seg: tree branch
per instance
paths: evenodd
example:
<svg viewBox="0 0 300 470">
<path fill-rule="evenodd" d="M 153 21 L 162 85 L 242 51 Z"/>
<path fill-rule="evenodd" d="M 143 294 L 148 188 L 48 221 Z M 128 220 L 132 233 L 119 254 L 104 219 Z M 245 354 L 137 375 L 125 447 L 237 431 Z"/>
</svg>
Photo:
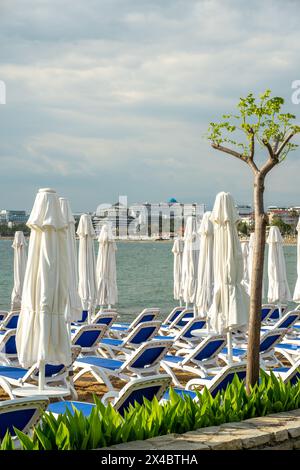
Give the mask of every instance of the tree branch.
<svg viewBox="0 0 300 470">
<path fill-rule="evenodd" d="M 270 158 L 273 160 L 275 159 L 275 155 L 273 151 L 273 149 L 271 145 L 267 140 L 264 140 L 262 141 L 265 146 L 267 149 L 269 153 Z"/>
<path fill-rule="evenodd" d="M 249 157 L 249 159 L 253 161 L 255 149 L 255 135 L 252 129 L 251 134 L 251 153 Z"/>
<path fill-rule="evenodd" d="M 270 157 L 264 165 L 260 168 L 259 172 L 264 178 L 271 169 L 279 163 L 278 159 L 273 157 L 274 158 Z"/>
<path fill-rule="evenodd" d="M 280 154 L 284 148 L 291 139 L 295 134 L 294 132 L 291 132 L 282 143 L 278 149 L 275 154 L 276 157 L 278 158 Z"/>
<path fill-rule="evenodd" d="M 247 163 L 247 161 L 244 155 L 233 150 L 218 144 L 213 143 L 211 144 L 213 148 L 223 152 L 231 155 L 241 160 L 246 163 Z"/>
<path fill-rule="evenodd" d="M 251 152 L 251 156 L 244 155 L 237 152 L 221 145 L 212 143 L 213 148 L 233 156 L 241 160 L 246 163 L 250 166 L 254 173 L 257 173 L 259 170 L 257 166 L 254 161 L 254 147 L 252 146 Z M 253 140 L 254 138 L 254 133 L 253 135 Z"/>
</svg>

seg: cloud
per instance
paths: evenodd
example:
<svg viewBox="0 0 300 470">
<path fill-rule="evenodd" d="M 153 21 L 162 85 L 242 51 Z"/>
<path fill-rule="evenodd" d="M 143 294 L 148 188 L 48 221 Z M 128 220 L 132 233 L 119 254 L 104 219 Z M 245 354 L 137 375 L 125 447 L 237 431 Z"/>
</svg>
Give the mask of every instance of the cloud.
<svg viewBox="0 0 300 470">
<path fill-rule="evenodd" d="M 209 122 L 218 119 L 224 112 L 231 111 L 240 96 L 250 91 L 259 92 L 268 87 L 287 99 L 287 107 L 296 114 L 298 109 L 291 102 L 291 82 L 298 78 L 298 3 L 294 1 L 285 2 L 284 10 L 280 1 L 251 2 L 242 4 L 237 0 L 150 0 L 81 0 L 25 1 L 3 0 L 0 7 L 1 23 L 0 79 L 7 84 L 7 105 L 0 107 L 0 163 L 3 182 L 0 186 L 0 205 L 13 205 L 17 208 L 30 203 L 37 188 L 45 183 L 67 191 L 76 210 L 89 210 L 103 201 L 114 201 L 120 192 L 135 201 L 166 199 L 171 193 L 179 200 L 204 202 L 211 205 L 216 193 L 221 190 L 231 191 L 239 202 L 251 202 L 251 174 L 240 163 L 213 151 L 203 137 Z M 269 198 L 275 203 L 288 203 L 297 200 L 296 185 L 286 190 L 276 183 Z M 297 151 L 284 165 L 283 173 L 287 179 L 297 163 Z M 14 181 L 18 181 L 24 197 L 8 192 Z"/>
</svg>

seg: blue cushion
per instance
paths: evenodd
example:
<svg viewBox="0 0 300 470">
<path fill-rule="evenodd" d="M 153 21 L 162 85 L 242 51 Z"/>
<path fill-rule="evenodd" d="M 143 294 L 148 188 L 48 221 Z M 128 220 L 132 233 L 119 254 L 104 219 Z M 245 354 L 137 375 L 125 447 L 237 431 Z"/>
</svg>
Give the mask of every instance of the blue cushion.
<svg viewBox="0 0 300 470">
<path fill-rule="evenodd" d="M 276 345 L 276 348 L 288 349 L 289 350 L 294 350 L 298 351 L 299 350 L 299 346 L 294 344 L 282 343 Z"/>
<path fill-rule="evenodd" d="M 162 335 L 158 335 L 153 338 L 156 340 L 174 340 L 175 337 L 173 336 L 166 336 Z"/>
<path fill-rule="evenodd" d="M 181 397 L 181 398 L 190 397 L 193 399 L 198 395 L 194 392 L 194 391 L 177 388 L 173 388 L 173 391 Z M 168 389 L 168 391 L 163 395 L 163 399 L 168 400 L 170 399 L 170 389 Z"/>
<path fill-rule="evenodd" d="M 6 366 L 0 366 L 0 376 L 1 376 L 17 380 L 21 379 L 26 375 L 27 371 L 27 369 L 22 368 L 18 367 Z"/>
<path fill-rule="evenodd" d="M 215 354 L 219 349 L 225 342 L 222 338 L 217 340 L 212 340 L 207 343 L 193 358 L 193 360 L 201 361 L 202 360 L 213 358 Z"/>
<path fill-rule="evenodd" d="M 289 372 L 289 368 L 287 367 L 280 367 L 272 369 L 272 372 L 282 372 L 286 373 L 288 370 Z"/>
<path fill-rule="evenodd" d="M 162 359 L 165 361 L 173 362 L 174 363 L 178 363 L 182 362 L 185 358 L 186 357 L 175 356 L 171 355 L 167 355 Z"/>
<path fill-rule="evenodd" d="M 123 365 L 123 362 L 118 360 L 102 358 L 94 356 L 85 356 L 87 357 L 80 358 L 75 361 L 83 364 L 87 364 L 112 370 L 115 370 L 119 368 Z"/>
<path fill-rule="evenodd" d="M 58 401 L 60 402 L 55 402 L 50 404 L 47 409 L 47 411 L 57 414 L 61 414 L 65 413 L 67 409 L 74 415 L 75 414 L 74 407 L 79 411 L 82 412 L 83 415 L 87 417 L 90 415 L 92 410 L 95 406 L 94 404 L 89 403 L 85 402 L 69 401 Z"/>
<path fill-rule="evenodd" d="M 36 407 L 33 408 L 14 410 L 9 411 L 0 413 L 0 440 L 3 439 L 7 431 L 9 431 L 13 437 L 15 434 L 14 427 L 21 431 L 23 431 L 26 427 L 34 415 L 36 411 Z"/>
<path fill-rule="evenodd" d="M 241 356 L 245 354 L 247 352 L 246 349 L 238 348 L 233 348 L 232 351 L 232 355 L 235 356 Z M 222 353 L 227 355 L 228 353 L 228 348 L 226 347 L 224 348 L 223 348 L 221 352 L 222 352 Z"/>
<path fill-rule="evenodd" d="M 123 341 L 118 339 L 104 338 L 100 341 L 100 344 L 105 344 L 113 346 L 121 346 L 123 343 Z"/>
<path fill-rule="evenodd" d="M 158 358 L 163 352 L 165 350 L 165 346 L 154 347 L 154 346 L 148 348 L 141 353 L 135 360 L 131 365 L 130 367 L 138 368 L 142 368 L 149 367 L 155 364 Z"/>
<path fill-rule="evenodd" d="M 113 326 L 109 329 L 116 331 L 124 331 L 122 332 L 126 331 L 124 332 L 128 331 L 128 328 L 124 326 Z"/>
</svg>

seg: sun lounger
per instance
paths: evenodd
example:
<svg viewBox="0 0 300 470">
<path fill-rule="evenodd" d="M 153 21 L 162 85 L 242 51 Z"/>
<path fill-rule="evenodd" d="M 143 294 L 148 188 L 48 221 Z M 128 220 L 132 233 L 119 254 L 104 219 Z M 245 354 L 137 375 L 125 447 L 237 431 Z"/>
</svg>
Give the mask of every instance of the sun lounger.
<svg viewBox="0 0 300 470">
<path fill-rule="evenodd" d="M 270 371 L 267 371 L 268 373 L 273 372 L 276 377 L 281 379 L 284 383 L 290 382 L 293 385 L 297 384 L 300 378 L 300 358 L 290 367 L 284 367 L 286 366 L 274 368 Z"/>
<path fill-rule="evenodd" d="M 157 333 L 161 323 L 158 321 L 152 321 L 148 322 L 144 322 L 140 323 L 123 339 L 106 338 L 102 338 L 98 346 L 99 347 L 99 351 L 104 357 L 108 357 L 115 358 L 116 353 L 123 353 L 123 355 L 130 354 L 134 348 L 135 349 L 143 343 L 151 340 Z"/>
<path fill-rule="evenodd" d="M 38 384 L 39 370 L 37 365 L 33 365 L 30 369 L 20 367 L 8 366 L 0 366 L 0 387 L 12 398 L 14 398 L 14 389 L 23 386 L 28 386 L 32 387 L 32 382 Z M 73 386 L 73 382 L 69 376 L 69 372 L 78 356 L 81 348 L 72 346 L 72 362 L 70 365 L 66 366 L 62 364 L 58 365 L 46 364 L 45 369 L 45 381 L 46 385 L 62 384 L 70 390 L 70 394 L 73 398 L 78 396 Z"/>
<path fill-rule="evenodd" d="M 110 332 L 110 333 L 114 334 L 119 337 L 122 336 L 126 335 L 135 328 L 139 324 L 144 322 L 155 321 L 160 313 L 160 309 L 158 308 L 146 308 L 130 323 L 124 322 L 120 322 L 116 323 L 111 327 Z"/>
<path fill-rule="evenodd" d="M 16 329 L 8 329 L 10 330 L 0 332 L 0 364 L 10 365 L 18 363 L 18 358 L 16 344 Z"/>
<path fill-rule="evenodd" d="M 186 326 L 187 322 L 194 318 L 194 311 L 191 309 L 184 309 L 182 312 L 177 315 L 171 323 L 166 325 L 162 325 L 160 330 L 161 334 L 167 335 L 174 334 L 183 327 Z"/>
<path fill-rule="evenodd" d="M 261 336 L 260 345 L 260 358 L 261 364 L 263 368 L 277 366 L 275 365 L 281 364 L 277 357 L 275 355 L 275 348 L 286 334 L 288 330 L 286 329 L 278 329 L 274 330 L 268 331 Z M 235 346 L 232 350 L 233 361 L 245 361 L 247 354 L 247 348 L 235 348 Z M 228 349 L 224 348 L 221 352 L 220 357 L 228 364 Z"/>
<path fill-rule="evenodd" d="M 155 396 L 159 401 L 170 384 L 172 379 L 167 375 L 155 375 L 152 376 L 135 379 L 126 384 L 120 392 L 112 391 L 108 392 L 103 396 L 102 401 L 106 405 L 110 402 L 117 411 L 123 416 L 130 406 L 136 403 L 143 404 L 144 399 L 151 401 Z M 84 402 L 68 401 L 61 401 L 49 405 L 47 411 L 57 415 L 64 413 L 68 409 L 71 413 L 75 413 L 74 408 L 82 412 L 84 416 L 89 416 L 96 405 Z"/>
<path fill-rule="evenodd" d="M 299 320 L 300 312 L 300 311 L 294 310 L 284 314 L 277 322 L 272 325 L 264 325 L 261 329 L 261 331 L 268 331 L 276 329 L 283 329 L 281 328 L 287 329 L 292 328 L 297 321 Z"/>
<path fill-rule="evenodd" d="M 182 350 L 179 352 L 185 352 L 185 355 L 167 355 L 162 359 L 161 364 L 164 369 L 172 378 L 174 385 L 181 387 L 181 384 L 174 372 L 175 369 L 183 372 L 190 373 L 203 377 L 209 373 L 215 374 L 217 372 L 217 368 L 219 369 L 217 360 L 219 352 L 226 346 L 226 335 L 215 335 L 206 338 L 192 350 L 190 348 L 189 352 Z"/>
<path fill-rule="evenodd" d="M 42 414 L 50 402 L 44 397 L 35 396 L 34 398 L 24 398 L 2 401 L 0 403 L 0 441 L 3 439 L 7 431 L 14 437 L 15 433 L 14 428 L 19 430 L 26 434 L 39 422 Z"/>
<path fill-rule="evenodd" d="M 134 376 L 139 377 L 151 374 L 158 373 L 161 361 L 165 356 L 172 344 L 170 341 L 165 340 L 163 341 L 151 341 L 144 343 L 136 350 L 125 360 L 95 357 L 96 356 L 87 356 L 76 360 L 74 364 L 74 369 L 79 371 L 74 377 L 74 383 L 86 373 L 91 373 L 99 383 L 105 383 L 109 390 L 115 389 L 110 379 L 113 377 L 129 382 Z"/>
<path fill-rule="evenodd" d="M 16 329 L 17 327 L 20 312 L 19 311 L 17 312 L 10 312 L 1 323 L 0 330 L 3 330 Z"/>
<path fill-rule="evenodd" d="M 103 338 L 107 331 L 107 325 L 95 325 L 91 324 L 89 325 L 83 325 L 77 330 L 72 338 L 72 345 L 76 346 L 76 345 L 81 347 L 81 354 L 85 355 L 89 353 L 89 355 L 98 353 L 99 343 L 102 338 Z"/>
<path fill-rule="evenodd" d="M 192 318 L 187 322 L 185 326 L 178 330 L 174 330 L 176 335 L 161 335 L 155 336 L 155 339 L 161 340 L 162 339 L 168 339 L 173 341 L 173 345 L 175 349 L 186 348 L 194 348 L 195 344 L 199 344 L 199 337 L 193 335 L 193 331 L 197 330 L 201 330 L 206 325 L 206 321 L 201 318 L 197 317 L 196 318 Z"/>
</svg>

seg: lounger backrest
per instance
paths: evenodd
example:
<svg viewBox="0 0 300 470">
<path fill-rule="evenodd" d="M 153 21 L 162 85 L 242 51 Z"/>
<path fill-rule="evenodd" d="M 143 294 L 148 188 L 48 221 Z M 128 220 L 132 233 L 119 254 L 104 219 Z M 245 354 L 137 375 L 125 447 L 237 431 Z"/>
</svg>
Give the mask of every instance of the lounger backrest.
<svg viewBox="0 0 300 470">
<path fill-rule="evenodd" d="M 13 356 L 13 357 L 17 356 L 16 341 L 16 331 L 15 329 L 11 329 L 6 331 L 3 335 L 0 335 L 0 354 L 5 354 L 8 356 Z"/>
<path fill-rule="evenodd" d="M 219 391 L 226 390 L 227 386 L 232 382 L 235 375 L 237 375 L 240 380 L 244 380 L 246 376 L 246 364 L 238 364 L 236 365 L 232 365 L 224 367 L 216 377 L 212 380 L 210 385 L 209 390 L 212 396 L 215 397 Z"/>
<path fill-rule="evenodd" d="M 272 329 L 264 334 L 261 339 L 260 344 L 260 353 L 264 353 L 269 352 L 272 348 L 273 350 L 274 346 L 280 342 L 283 336 L 287 333 L 287 329 Z"/>
<path fill-rule="evenodd" d="M 159 363 L 162 358 L 166 355 L 172 344 L 172 341 L 168 340 L 158 341 L 154 340 L 143 344 L 131 355 L 130 359 L 123 364 L 122 369 L 127 369 L 131 370 L 152 367 Z"/>
<path fill-rule="evenodd" d="M 273 310 L 273 311 L 269 317 L 270 320 L 276 320 L 280 318 L 279 311 L 278 305 L 277 307 L 276 305 Z M 285 312 L 287 307 L 286 305 L 282 305 L 281 308 L 281 317 Z"/>
<path fill-rule="evenodd" d="M 144 399 L 152 401 L 155 396 L 159 401 L 171 383 L 171 376 L 165 375 L 158 375 L 142 378 L 136 379 L 131 381 L 121 390 L 119 395 L 114 404 L 114 408 L 123 416 L 125 412 L 130 406 L 136 403 L 143 404 Z"/>
<path fill-rule="evenodd" d="M 263 306 L 262 304 L 261 315 L 261 320 L 262 322 L 268 319 L 268 318 L 272 313 L 275 307 L 272 305 L 264 304 Z"/>
<path fill-rule="evenodd" d="M 7 316 L 8 314 L 8 312 L 4 311 L 0 311 L 0 324 L 2 323 Z"/>
<path fill-rule="evenodd" d="M 91 325 L 85 325 L 81 327 L 76 333 L 72 340 L 72 345 L 79 346 L 83 348 L 90 348 L 96 345 L 104 335 L 108 328 L 104 325 L 95 325 L 89 324 Z"/>
<path fill-rule="evenodd" d="M 33 398 L 24 398 L 4 401 L 0 402 L 0 440 L 3 439 L 8 430 L 13 437 L 15 434 L 14 427 L 27 434 L 33 426 L 38 423 L 44 410 L 48 407 L 49 401 L 44 397 L 37 396 Z"/>
<path fill-rule="evenodd" d="M 274 329 L 281 328 L 290 328 L 297 322 L 299 318 L 300 312 L 295 310 L 296 311 L 287 312 L 282 318 L 278 320 L 274 326 Z"/>
<path fill-rule="evenodd" d="M 48 378 L 64 374 L 71 366 L 77 358 L 80 353 L 81 349 L 81 347 L 77 346 L 73 346 L 71 347 L 72 357 L 71 364 L 67 365 L 59 364 L 61 365 L 46 364 L 45 367 L 45 376 Z M 39 368 L 37 367 L 31 376 L 37 378 L 39 374 Z"/>
<path fill-rule="evenodd" d="M 164 321 L 164 324 L 169 324 L 173 322 L 184 309 L 185 311 L 185 307 L 181 306 L 183 307 L 175 307 L 166 318 Z"/>
<path fill-rule="evenodd" d="M 182 338 L 187 339 L 192 339 L 196 340 L 197 338 L 191 333 L 195 330 L 201 329 L 205 326 L 206 322 L 206 321 L 200 318 L 192 318 L 180 331 L 179 335 L 176 339 Z"/>
<path fill-rule="evenodd" d="M 217 335 L 209 337 L 203 340 L 187 358 L 185 362 L 191 361 L 197 363 L 204 360 L 211 359 L 217 356 L 218 353 L 225 347 L 226 343 L 226 336 L 222 335 Z"/>
<path fill-rule="evenodd" d="M 111 328 L 110 327 L 116 320 L 118 315 L 117 312 L 98 312 L 92 322 L 92 324 L 103 324 L 107 326 L 107 328 Z"/>
<path fill-rule="evenodd" d="M 150 322 L 144 322 L 137 325 L 134 329 L 127 337 L 124 341 L 124 346 L 132 344 L 133 345 L 141 344 L 147 341 L 150 341 L 155 334 L 157 334 L 159 328 L 162 322 L 158 321 L 152 321 Z"/>
<path fill-rule="evenodd" d="M 76 322 L 74 323 L 83 323 L 87 321 L 88 317 L 88 312 L 87 310 L 83 310 L 82 313 L 82 318 Z"/>
<path fill-rule="evenodd" d="M 158 308 L 145 308 L 133 321 L 130 326 L 130 329 L 134 329 L 138 324 L 145 322 L 153 321 L 156 319 L 160 312 L 160 309 Z"/>
<path fill-rule="evenodd" d="M 170 324 L 169 329 L 176 328 L 180 328 L 184 326 L 186 326 L 186 321 L 182 321 L 185 320 L 190 319 L 194 317 L 194 313 L 192 309 L 185 309 L 180 313 L 178 314 L 174 321 Z"/>
<path fill-rule="evenodd" d="M 300 359 L 298 359 L 295 364 L 291 367 L 290 368 L 284 377 L 283 382 L 284 380 L 284 383 L 290 382 L 293 385 L 297 384 L 300 379 Z"/>
<path fill-rule="evenodd" d="M 13 312 L 9 313 L 2 323 L 1 328 L 2 329 L 16 329 L 17 327 L 18 322 L 19 318 L 19 312 Z"/>
</svg>

